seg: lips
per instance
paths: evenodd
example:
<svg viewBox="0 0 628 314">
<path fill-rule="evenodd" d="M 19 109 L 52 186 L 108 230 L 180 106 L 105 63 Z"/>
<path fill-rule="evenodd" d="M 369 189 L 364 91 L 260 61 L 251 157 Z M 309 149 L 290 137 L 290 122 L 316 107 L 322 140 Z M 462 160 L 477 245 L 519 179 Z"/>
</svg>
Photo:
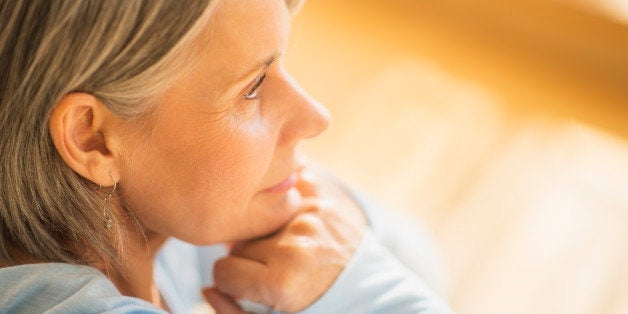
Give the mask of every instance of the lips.
<svg viewBox="0 0 628 314">
<path fill-rule="evenodd" d="M 284 193 L 286 192 L 295 186 L 298 180 L 298 173 L 295 172 L 285 179 L 279 183 L 273 186 L 262 191 L 262 192 L 267 193 Z"/>
</svg>

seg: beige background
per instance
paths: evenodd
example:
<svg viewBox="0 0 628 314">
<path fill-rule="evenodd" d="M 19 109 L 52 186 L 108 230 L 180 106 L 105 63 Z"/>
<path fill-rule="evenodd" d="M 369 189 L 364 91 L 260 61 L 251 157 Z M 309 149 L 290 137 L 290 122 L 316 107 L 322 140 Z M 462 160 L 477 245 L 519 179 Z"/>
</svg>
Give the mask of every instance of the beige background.
<svg viewBox="0 0 628 314">
<path fill-rule="evenodd" d="M 458 313 L 628 313 L 628 108 L 628 26 L 613 1 L 463 0 L 310 0 L 294 23 L 294 40 L 286 59 L 289 70 L 315 98 L 327 105 L 335 118 L 332 127 L 325 135 L 307 144 L 304 149 L 314 158 L 388 207 L 424 221 L 433 233 L 441 251 L 448 276 L 446 298 Z"/>
</svg>

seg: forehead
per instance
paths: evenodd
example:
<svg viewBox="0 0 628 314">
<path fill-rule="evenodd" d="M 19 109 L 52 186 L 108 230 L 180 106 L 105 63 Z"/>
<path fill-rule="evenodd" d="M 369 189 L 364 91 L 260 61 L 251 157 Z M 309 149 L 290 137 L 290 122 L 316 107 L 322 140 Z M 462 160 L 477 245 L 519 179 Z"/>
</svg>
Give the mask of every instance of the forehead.
<svg viewBox="0 0 628 314">
<path fill-rule="evenodd" d="M 271 56 L 284 51 L 287 44 L 290 30 L 290 16 L 284 0 L 222 0 L 214 9 L 210 18 L 192 44 L 188 48 L 192 55 L 189 70 L 185 70 L 175 83 L 162 93 L 165 103 L 208 104 L 219 106 L 228 102 L 235 97 L 237 92 L 246 86 L 246 80 L 252 80 L 251 71 Z"/>
<path fill-rule="evenodd" d="M 236 63 L 246 67 L 251 67 L 263 60 L 276 51 L 284 51 L 289 36 L 290 16 L 284 0 L 224 0 L 216 7 L 208 26 L 206 55 L 212 58 L 211 62 L 215 65 L 232 66 Z"/>
</svg>

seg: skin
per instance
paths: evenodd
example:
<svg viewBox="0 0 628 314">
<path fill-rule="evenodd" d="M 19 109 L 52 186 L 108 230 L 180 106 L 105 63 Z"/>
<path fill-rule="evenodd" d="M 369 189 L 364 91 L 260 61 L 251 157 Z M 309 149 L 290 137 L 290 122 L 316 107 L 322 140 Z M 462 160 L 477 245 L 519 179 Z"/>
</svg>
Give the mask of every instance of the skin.
<svg viewBox="0 0 628 314">
<path fill-rule="evenodd" d="M 126 159 L 120 173 L 125 202 L 131 208 L 142 209 L 134 211 L 144 225 L 145 229 L 170 235 L 195 244 L 204 244 L 239 240 L 264 235 L 280 228 L 294 215 L 299 196 L 293 190 L 288 193 L 270 193 L 264 192 L 299 171 L 299 164 L 296 146 L 300 141 L 317 135 L 327 128 L 330 119 L 326 109 L 306 95 L 284 70 L 280 59 L 288 40 L 290 17 L 283 1 L 279 0 L 225 1 L 218 8 L 209 26 L 212 30 L 208 47 L 203 52 L 197 66 L 163 94 L 162 103 L 157 107 L 148 136 L 143 129 L 137 138 L 133 138 L 124 146 L 133 148 L 125 154 Z M 265 73 L 265 79 L 257 90 L 257 97 L 253 98 L 246 96 Z"/>
<path fill-rule="evenodd" d="M 281 62 L 290 32 L 290 16 L 283 0 L 224 0 L 216 9 L 200 41 L 202 53 L 194 57 L 195 67 L 160 95 L 158 105 L 146 124 L 129 123 L 119 119 L 91 95 L 80 93 L 67 94 L 54 109 L 50 122 L 50 129 L 55 145 L 67 164 L 84 177 L 102 186 L 112 186 L 112 175 L 119 180 L 120 201 L 138 218 L 143 235 L 130 235 L 125 247 L 127 272 L 120 274 L 108 270 L 105 263 L 94 263 L 110 278 L 123 294 L 142 298 L 166 309 L 152 280 L 152 263 L 157 251 L 170 236 L 195 244 L 231 243 L 231 254 L 217 263 L 214 274 L 216 286 L 203 291 L 206 297 L 219 313 L 241 313 L 234 299 L 245 298 L 263 303 L 281 311 L 297 311 L 310 305 L 326 291 L 348 262 L 359 242 L 365 222 L 360 210 L 330 181 L 315 174 L 299 154 L 296 146 L 303 140 L 316 136 L 328 127 L 329 115 L 325 108 L 310 98 L 285 71 Z M 133 230 L 133 225 L 123 227 Z"/>
</svg>

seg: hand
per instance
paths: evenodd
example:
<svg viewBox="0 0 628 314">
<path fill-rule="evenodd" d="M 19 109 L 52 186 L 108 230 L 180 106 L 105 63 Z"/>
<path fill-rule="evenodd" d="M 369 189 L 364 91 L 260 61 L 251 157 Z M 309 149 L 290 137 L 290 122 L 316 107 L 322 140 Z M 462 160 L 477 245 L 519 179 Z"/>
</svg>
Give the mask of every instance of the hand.
<svg viewBox="0 0 628 314">
<path fill-rule="evenodd" d="M 303 197 L 299 212 L 289 223 L 276 233 L 266 237 L 234 244 L 229 256 L 218 261 L 214 269 L 215 288 L 204 290 L 207 299 L 218 313 L 242 313 L 234 300 L 241 298 L 267 305 L 278 311 L 295 312 L 303 309 L 315 302 L 330 287 L 349 261 L 360 241 L 367 221 L 361 211 L 353 201 L 332 182 L 304 169 L 297 188 Z"/>
</svg>

